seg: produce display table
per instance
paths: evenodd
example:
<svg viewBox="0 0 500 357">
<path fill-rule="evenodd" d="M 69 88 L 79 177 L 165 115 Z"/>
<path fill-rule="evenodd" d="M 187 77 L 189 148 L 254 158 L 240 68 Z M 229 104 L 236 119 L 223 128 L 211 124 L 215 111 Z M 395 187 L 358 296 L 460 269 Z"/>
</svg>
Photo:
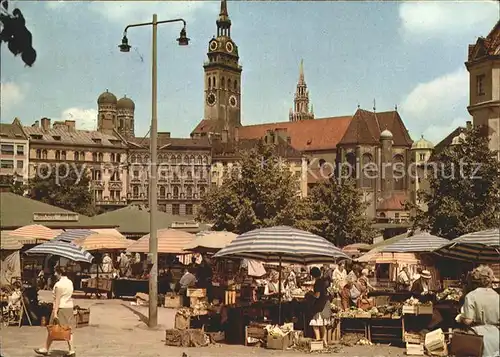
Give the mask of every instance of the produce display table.
<svg viewBox="0 0 500 357">
<path fill-rule="evenodd" d="M 118 278 L 113 280 L 112 285 L 112 293 L 115 298 L 119 298 L 125 296 L 134 296 L 138 293 L 142 293 L 149 294 L 149 280 L 145 279 Z M 166 288 L 166 283 L 162 282 L 158 282 L 158 291 L 164 291 Z"/>
</svg>

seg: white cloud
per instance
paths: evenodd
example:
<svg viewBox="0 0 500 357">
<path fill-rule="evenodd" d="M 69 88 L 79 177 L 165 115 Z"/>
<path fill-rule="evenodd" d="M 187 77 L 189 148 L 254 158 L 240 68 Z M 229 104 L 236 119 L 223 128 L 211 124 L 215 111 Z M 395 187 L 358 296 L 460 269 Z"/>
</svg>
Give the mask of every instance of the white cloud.
<svg viewBox="0 0 500 357">
<path fill-rule="evenodd" d="M 69 108 L 63 111 L 60 118 L 56 120 L 75 120 L 77 129 L 86 130 L 97 130 L 97 117 L 98 113 L 96 109 L 85 109 L 79 108 L 73 107 L 75 108 Z"/>
<path fill-rule="evenodd" d="M 401 29 L 407 37 L 417 39 L 424 39 L 430 37 L 437 37 L 460 36 L 467 33 L 477 37 L 488 32 L 498 19 L 499 5 L 497 1 L 460 2 L 451 1 L 424 1 L 420 2 L 404 2 L 399 5 L 399 15 L 401 23 Z"/>
<path fill-rule="evenodd" d="M 400 109 L 402 117 L 408 125 L 411 130 L 414 139 L 423 134 L 430 140 L 436 143 L 447 135 L 458 126 L 463 126 L 468 118 L 468 114 L 466 109 L 468 101 L 469 80 L 468 73 L 465 69 L 461 68 L 453 72 L 449 73 L 425 83 L 418 84 L 403 100 Z"/>
<path fill-rule="evenodd" d="M 89 8 L 103 16 L 108 20 L 121 23 L 147 21 L 151 21 L 152 15 L 155 11 L 158 15 L 160 20 L 162 20 L 162 14 L 168 14 L 168 18 L 176 18 L 181 17 L 185 18 L 189 16 L 189 20 L 193 22 L 192 14 L 203 7 L 210 6 L 214 6 L 214 2 L 200 1 L 154 1 L 150 2 L 140 1 L 94 1 L 89 4 Z"/>
<path fill-rule="evenodd" d="M 25 92 L 21 86 L 13 82 L 7 82 L 5 83 L 1 83 L 0 91 L 1 103 L 2 112 L 4 113 L 9 111 L 17 105 L 22 102 L 25 97 Z"/>
</svg>

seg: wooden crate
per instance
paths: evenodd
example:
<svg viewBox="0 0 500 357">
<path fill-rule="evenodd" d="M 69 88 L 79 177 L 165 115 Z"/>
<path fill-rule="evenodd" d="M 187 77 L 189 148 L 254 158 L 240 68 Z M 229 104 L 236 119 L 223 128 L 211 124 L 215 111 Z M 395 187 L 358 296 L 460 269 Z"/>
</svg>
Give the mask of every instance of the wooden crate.
<svg viewBox="0 0 500 357">
<path fill-rule="evenodd" d="M 432 315 L 433 313 L 433 306 L 432 304 L 430 305 L 418 305 L 418 310 L 417 310 L 419 315 Z"/>
<path fill-rule="evenodd" d="M 404 335 L 404 340 L 403 342 L 414 344 L 421 344 L 423 339 L 421 335 L 417 333 L 405 332 Z"/>
<path fill-rule="evenodd" d="M 310 341 L 309 350 L 311 352 L 317 351 L 321 351 L 325 348 L 324 347 L 323 341 Z"/>
<path fill-rule="evenodd" d="M 403 315 L 407 314 L 416 315 L 418 310 L 417 306 L 413 305 L 403 305 L 403 307 L 402 311 Z"/>
<path fill-rule="evenodd" d="M 174 309 L 182 308 L 183 304 L 183 297 L 178 295 L 173 295 L 175 296 L 165 296 L 164 305 L 165 308 L 169 308 Z"/>
<path fill-rule="evenodd" d="M 190 297 L 203 298 L 207 296 L 206 291 L 206 289 L 190 288 L 188 288 L 187 291 L 187 296 Z"/>
<path fill-rule="evenodd" d="M 406 355 L 424 356 L 424 344 L 422 343 L 416 344 L 408 343 L 407 341 L 406 346 Z"/>
<path fill-rule="evenodd" d="M 78 328 L 86 326 L 88 326 L 90 321 L 90 309 L 77 309 L 79 310 L 74 310 L 74 317 L 76 321 L 76 327 Z"/>
<path fill-rule="evenodd" d="M 267 342 L 266 347 L 267 349 L 280 350 L 284 350 L 290 347 L 291 347 L 291 333 L 289 333 L 283 336 L 279 336 L 267 335 Z"/>
<path fill-rule="evenodd" d="M 97 286 L 98 290 L 110 292 L 112 289 L 112 280 L 108 279 L 103 279 L 99 278 L 97 282 Z"/>
<path fill-rule="evenodd" d="M 341 338 L 341 336 L 340 321 L 335 321 L 334 325 L 332 326 L 328 326 L 326 331 L 328 344 L 332 344 L 338 342 Z"/>
<path fill-rule="evenodd" d="M 246 326 L 245 329 L 245 346 L 248 345 L 249 338 L 252 338 L 264 341 L 266 341 L 267 334 L 267 330 L 263 327 L 255 326 Z"/>
</svg>

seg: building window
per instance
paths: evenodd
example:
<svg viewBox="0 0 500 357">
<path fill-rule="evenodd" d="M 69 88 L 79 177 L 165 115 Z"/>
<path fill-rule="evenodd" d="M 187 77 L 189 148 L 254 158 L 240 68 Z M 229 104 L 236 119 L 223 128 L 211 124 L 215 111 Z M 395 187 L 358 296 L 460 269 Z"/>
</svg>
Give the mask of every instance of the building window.
<svg viewBox="0 0 500 357">
<path fill-rule="evenodd" d="M 119 172 L 118 170 L 114 171 L 113 172 L 113 173 L 110 178 L 111 181 L 120 181 L 120 177 Z"/>
<path fill-rule="evenodd" d="M 16 149 L 17 155 L 24 155 L 24 146 L 22 145 L 17 145 Z"/>
<path fill-rule="evenodd" d="M 393 183 L 394 181 L 393 189 L 396 190 L 404 190 L 405 188 L 405 171 L 404 160 L 403 156 L 398 154 L 393 157 Z"/>
<path fill-rule="evenodd" d="M 173 191 L 173 198 L 176 199 L 179 197 L 179 188 L 176 186 L 174 186 Z"/>
<path fill-rule="evenodd" d="M 165 186 L 160 186 L 160 197 L 164 198 L 165 196 Z"/>
<path fill-rule="evenodd" d="M 185 207 L 185 214 L 188 215 L 193 215 L 193 205 L 191 204 L 186 204 Z"/>
<path fill-rule="evenodd" d="M 95 163 L 98 159 L 97 153 L 92 153 L 92 159 Z"/>
<path fill-rule="evenodd" d="M 1 145 L 1 154 L 8 155 L 13 155 L 14 153 L 14 145 L 10 145 L 4 144 L 5 145 Z"/>
<path fill-rule="evenodd" d="M 120 163 L 121 161 L 121 156 L 118 152 L 118 154 L 116 154 L 115 158 L 116 162 Z"/>
<path fill-rule="evenodd" d="M 17 164 L 17 168 L 19 169 L 23 169 L 24 167 L 24 161 L 20 160 L 19 160 L 15 163 Z"/>
<path fill-rule="evenodd" d="M 103 195 L 103 191 L 101 190 L 95 190 L 95 200 L 98 201 L 102 201 Z"/>
<path fill-rule="evenodd" d="M 133 197 L 136 198 L 139 196 L 139 187 L 137 186 L 133 186 Z"/>
<path fill-rule="evenodd" d="M 205 193 L 205 188 L 206 187 L 202 186 L 199 188 L 200 196 L 203 196 Z"/>
<path fill-rule="evenodd" d="M 85 161 L 85 152 L 80 152 L 80 159 L 83 161 Z"/>
<path fill-rule="evenodd" d="M 376 177 L 376 166 L 373 161 L 373 157 L 369 154 L 363 154 L 362 159 L 362 179 L 361 186 L 365 188 L 369 188 L 373 187 L 374 181 Z"/>
<path fill-rule="evenodd" d="M 193 192 L 193 190 L 191 186 L 188 186 L 186 191 L 187 195 L 187 198 L 192 198 Z"/>
<path fill-rule="evenodd" d="M 61 156 L 62 160 L 66 160 L 66 151 L 61 151 Z"/>
<path fill-rule="evenodd" d="M 485 95 L 484 88 L 485 75 L 478 75 L 477 77 L 476 75 L 477 91 L 477 95 Z"/>
<path fill-rule="evenodd" d="M 421 161 L 425 161 L 425 154 L 421 153 L 419 155 L 419 160 Z"/>
<path fill-rule="evenodd" d="M 115 155 L 116 154 L 112 153 L 110 155 L 110 160 L 111 162 L 115 162 Z"/>
<path fill-rule="evenodd" d="M 103 153 L 98 153 L 98 159 L 101 163 L 103 160 Z"/>
<path fill-rule="evenodd" d="M 172 204 L 172 214 L 175 215 L 180 215 L 180 205 L 178 204 Z"/>
<path fill-rule="evenodd" d="M 43 150 L 42 153 L 42 157 L 43 159 L 47 159 L 48 158 L 48 154 L 47 150 Z"/>
<path fill-rule="evenodd" d="M 101 171 L 99 170 L 96 170 L 92 171 L 92 180 L 101 180 Z"/>
<path fill-rule="evenodd" d="M 12 160 L 2 160 L 0 164 L 0 167 L 6 169 L 13 169 L 14 167 L 14 161 Z"/>
<path fill-rule="evenodd" d="M 56 150 L 55 154 L 55 158 L 56 160 L 60 160 L 61 158 L 61 152 L 58 150 Z"/>
</svg>

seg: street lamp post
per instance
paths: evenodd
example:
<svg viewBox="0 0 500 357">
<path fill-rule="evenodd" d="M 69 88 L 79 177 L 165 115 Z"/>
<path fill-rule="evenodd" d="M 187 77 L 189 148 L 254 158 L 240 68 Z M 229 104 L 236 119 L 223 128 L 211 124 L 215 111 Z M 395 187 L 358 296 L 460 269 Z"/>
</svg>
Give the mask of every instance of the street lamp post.
<svg viewBox="0 0 500 357">
<path fill-rule="evenodd" d="M 155 214 L 157 210 L 157 112 L 157 26 L 160 24 L 180 22 L 184 25 L 177 40 L 180 46 L 186 46 L 190 42 L 186 35 L 186 21 L 182 19 L 176 19 L 161 21 L 157 21 L 157 14 L 153 14 L 152 22 L 133 24 L 127 26 L 124 31 L 122 42 L 119 46 L 121 52 L 130 52 L 131 47 L 128 43 L 127 30 L 133 27 L 152 26 L 152 89 L 150 141 L 150 155 L 151 159 L 150 166 L 149 191 L 150 227 L 149 249 L 152 265 L 149 277 L 149 313 L 148 326 L 152 328 L 156 327 L 158 323 L 158 287 L 157 283 L 158 265 L 158 248 L 157 231 L 155 219 Z"/>
</svg>

